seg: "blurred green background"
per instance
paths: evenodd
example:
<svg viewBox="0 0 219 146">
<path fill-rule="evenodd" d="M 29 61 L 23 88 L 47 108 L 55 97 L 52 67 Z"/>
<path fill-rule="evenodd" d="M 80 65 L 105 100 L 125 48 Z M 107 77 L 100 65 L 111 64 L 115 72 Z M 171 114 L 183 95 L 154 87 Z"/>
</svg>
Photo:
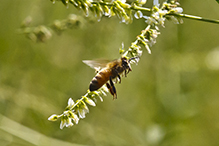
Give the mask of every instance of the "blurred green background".
<svg viewBox="0 0 219 146">
<path fill-rule="evenodd" d="M 118 100 L 113 100 L 111 95 L 105 96 L 103 102 L 98 101 L 97 107 L 89 107 L 90 113 L 76 125 L 70 128 L 59 129 L 60 121 L 51 122 L 46 119 L 54 113 L 61 114 L 67 104 L 68 98 L 78 99 L 86 93 L 89 83 L 95 74 L 94 70 L 83 64 L 81 60 L 101 58 L 115 59 L 120 57 L 118 50 L 123 41 L 127 49 L 136 37 L 146 26 L 143 20 L 137 20 L 128 25 L 120 23 L 116 17 L 110 18 L 104 18 L 99 22 L 87 23 L 86 19 L 82 27 L 66 31 L 60 35 L 54 34 L 52 38 L 44 43 L 35 43 L 18 33 L 21 22 L 29 15 L 33 20 L 32 26 L 51 24 L 56 19 L 66 19 L 69 14 L 77 14 L 83 16 L 83 12 L 76 10 L 71 4 L 68 9 L 58 1 L 54 6 L 49 0 L 3 0 L 0 6 L 0 122 L 0 145 L 18 146 L 29 145 L 69 145 L 126 146 L 132 145 L 141 146 L 204 146 L 209 145 L 214 146 L 219 145 L 219 40 L 219 25 L 184 19 L 183 25 L 177 25 L 172 22 L 166 22 L 165 28 L 161 28 L 161 33 L 152 49 L 150 56 L 145 49 L 138 66 L 132 65 L 133 71 L 129 73 L 127 78 L 122 78 L 122 84 L 116 84 L 118 95 Z M 215 0 L 202 0 L 198 1 L 180 1 L 185 13 L 211 18 L 219 19 L 219 6 Z M 150 6 L 151 1 L 146 5 Z"/>
</svg>

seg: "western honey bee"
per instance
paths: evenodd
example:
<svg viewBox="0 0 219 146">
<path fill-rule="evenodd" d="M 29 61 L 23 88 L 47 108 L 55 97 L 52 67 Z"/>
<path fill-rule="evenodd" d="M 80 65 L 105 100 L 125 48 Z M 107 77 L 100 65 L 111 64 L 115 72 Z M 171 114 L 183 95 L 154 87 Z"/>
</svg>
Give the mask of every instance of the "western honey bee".
<svg viewBox="0 0 219 146">
<path fill-rule="evenodd" d="M 130 64 L 130 61 L 135 58 L 126 59 L 128 58 L 126 57 L 122 57 L 119 59 L 117 59 L 110 62 L 104 63 L 100 62 L 102 61 L 94 60 L 83 60 L 84 63 L 93 68 L 97 71 L 97 73 L 90 83 L 89 88 L 90 91 L 95 91 L 102 87 L 105 83 L 110 92 L 113 96 L 113 99 L 116 99 L 117 97 L 116 89 L 114 85 L 113 79 L 119 79 L 119 83 L 121 83 L 121 74 L 124 73 L 125 77 L 131 71 L 132 71 Z M 109 80 L 109 84 L 108 82 Z"/>
</svg>

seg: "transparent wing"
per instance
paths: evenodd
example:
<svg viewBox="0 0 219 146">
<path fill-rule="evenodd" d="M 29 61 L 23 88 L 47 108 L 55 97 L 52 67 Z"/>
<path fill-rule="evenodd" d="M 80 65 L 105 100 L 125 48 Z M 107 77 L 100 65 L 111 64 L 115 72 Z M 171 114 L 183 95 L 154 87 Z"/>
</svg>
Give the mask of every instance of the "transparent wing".
<svg viewBox="0 0 219 146">
<path fill-rule="evenodd" d="M 106 66 L 110 61 L 109 60 L 99 59 L 97 60 L 82 60 L 82 62 L 86 64 L 92 68 L 93 68 L 97 71 L 98 71 L 102 68 L 106 67 Z"/>
</svg>

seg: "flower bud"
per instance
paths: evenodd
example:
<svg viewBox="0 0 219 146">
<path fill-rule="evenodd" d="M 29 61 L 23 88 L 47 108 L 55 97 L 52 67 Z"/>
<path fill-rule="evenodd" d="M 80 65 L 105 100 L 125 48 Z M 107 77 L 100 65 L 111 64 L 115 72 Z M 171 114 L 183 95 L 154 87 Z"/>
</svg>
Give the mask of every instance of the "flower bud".
<svg viewBox="0 0 219 146">
<path fill-rule="evenodd" d="M 50 121 L 55 121 L 59 118 L 58 115 L 54 114 L 52 115 L 47 119 Z"/>
</svg>

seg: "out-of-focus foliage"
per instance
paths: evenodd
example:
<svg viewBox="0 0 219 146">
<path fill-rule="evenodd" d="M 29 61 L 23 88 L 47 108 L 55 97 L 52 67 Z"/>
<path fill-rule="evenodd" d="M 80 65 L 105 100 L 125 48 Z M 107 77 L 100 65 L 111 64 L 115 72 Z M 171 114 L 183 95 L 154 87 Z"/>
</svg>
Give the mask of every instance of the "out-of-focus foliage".
<svg viewBox="0 0 219 146">
<path fill-rule="evenodd" d="M 71 6 L 67 9 L 61 5 L 52 5 L 44 0 L 13 0 L 11 1 L 2 1 L 0 7 L 1 26 L 0 31 L 0 105 L 0 145 L 59 145 L 63 144 L 95 145 L 176 145 L 180 146 L 191 145 L 219 145 L 219 127 L 218 100 L 219 69 L 218 52 L 219 48 L 218 37 L 219 32 L 218 25 L 185 20 L 183 25 L 166 24 L 165 29 L 161 29 L 161 33 L 151 55 L 144 53 L 138 65 L 133 67 L 133 71 L 128 77 L 123 79 L 121 84 L 116 84 L 118 99 L 114 102 L 110 96 L 104 97 L 104 102 L 98 102 L 98 106 L 94 108 L 90 107 L 91 113 L 87 115 L 86 120 L 81 120 L 79 124 L 69 129 L 60 130 L 56 123 L 51 123 L 46 119 L 54 112 L 59 113 L 64 108 L 69 97 L 76 100 L 87 90 L 90 81 L 94 75 L 94 71 L 80 61 L 87 59 L 103 58 L 112 59 L 118 58 L 118 49 L 122 41 L 127 48 L 145 25 L 144 21 L 136 20 L 130 25 L 121 24 L 117 18 L 107 19 L 103 18 L 100 22 L 86 23 L 83 28 L 68 30 L 60 36 L 56 35 L 45 43 L 34 43 L 26 39 L 16 31 L 22 21 L 29 15 L 35 25 L 48 24 L 56 20 L 62 20 L 72 13 L 83 16 L 83 14 Z M 201 0 L 198 4 L 196 1 L 181 1 L 181 5 L 187 14 L 194 14 L 205 17 L 218 18 L 218 5 Z"/>
<path fill-rule="evenodd" d="M 82 24 L 84 19 L 81 17 L 74 14 L 69 14 L 68 18 L 61 20 L 55 20 L 52 24 L 48 25 L 31 26 L 32 21 L 32 17 L 28 16 L 28 17 L 24 19 L 21 25 L 20 29 L 17 30 L 21 33 L 19 34 L 24 34 L 26 37 L 35 42 L 45 42 L 49 40 L 52 36 L 53 32 L 54 32 L 59 35 L 64 31 L 69 29 L 76 28 L 80 28 Z"/>
</svg>

